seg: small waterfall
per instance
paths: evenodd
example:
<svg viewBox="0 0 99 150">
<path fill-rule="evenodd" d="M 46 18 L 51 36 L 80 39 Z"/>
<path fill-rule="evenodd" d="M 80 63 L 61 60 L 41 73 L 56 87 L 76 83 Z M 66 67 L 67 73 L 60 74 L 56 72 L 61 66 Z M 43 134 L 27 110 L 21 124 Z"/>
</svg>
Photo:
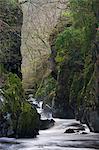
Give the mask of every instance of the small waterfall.
<svg viewBox="0 0 99 150">
<path fill-rule="evenodd" d="M 52 109 L 54 107 L 55 103 L 54 97 L 52 100 Z"/>
<path fill-rule="evenodd" d="M 0 108 L 1 110 L 4 100 L 3 94 L 4 94 L 1 88 L 0 91 Z"/>
<path fill-rule="evenodd" d="M 41 120 L 43 120 L 50 119 L 48 120 L 52 119 L 52 109 L 47 103 L 43 108 L 43 103 L 44 105 L 43 101 L 38 101 L 34 98 L 32 96 L 34 95 L 29 95 L 29 97 L 28 101 L 31 105 L 32 103 L 32 106 L 36 108 L 38 113 L 41 115 Z"/>
<path fill-rule="evenodd" d="M 43 101 L 40 101 L 38 104 L 37 112 L 40 114 L 42 114 L 43 110 Z"/>
</svg>

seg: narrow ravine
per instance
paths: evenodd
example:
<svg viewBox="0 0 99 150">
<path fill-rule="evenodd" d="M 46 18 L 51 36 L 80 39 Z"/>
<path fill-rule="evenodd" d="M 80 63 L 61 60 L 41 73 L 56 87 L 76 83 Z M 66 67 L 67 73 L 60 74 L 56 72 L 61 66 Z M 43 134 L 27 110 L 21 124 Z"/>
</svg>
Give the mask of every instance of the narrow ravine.
<svg viewBox="0 0 99 150">
<path fill-rule="evenodd" d="M 40 131 L 40 135 L 38 135 L 38 137 L 34 139 L 15 139 L 1 138 L 0 141 L 0 150 L 92 150 L 99 149 L 99 134 L 94 133 L 90 133 L 87 127 L 86 130 L 89 133 L 87 134 L 74 133 L 70 134 L 70 133 L 68 134 L 64 133 L 65 130 L 68 125 L 69 124 L 77 122 L 78 121 L 73 120 L 57 119 L 55 119 L 56 122 L 54 127 L 51 128 L 47 130 L 44 130 Z"/>
</svg>

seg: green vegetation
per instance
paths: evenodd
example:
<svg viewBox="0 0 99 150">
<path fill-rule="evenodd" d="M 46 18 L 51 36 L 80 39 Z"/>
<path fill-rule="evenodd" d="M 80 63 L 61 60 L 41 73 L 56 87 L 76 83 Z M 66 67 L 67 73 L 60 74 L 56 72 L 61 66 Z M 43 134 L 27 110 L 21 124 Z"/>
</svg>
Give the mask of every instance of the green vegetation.
<svg viewBox="0 0 99 150">
<path fill-rule="evenodd" d="M 5 82 L 5 84 L 3 88 L 5 100 L 5 112 L 7 112 L 11 113 L 16 116 L 18 115 L 16 114 L 21 112 L 21 105 L 23 104 L 21 104 L 24 98 L 24 95 L 22 94 L 23 92 L 21 81 L 17 76 L 17 75 L 10 73 L 7 75 L 7 78 Z"/>
<path fill-rule="evenodd" d="M 57 90 L 56 92 L 58 95 L 55 99 L 56 100 L 56 104 L 57 106 L 57 101 L 61 104 L 62 103 L 57 100 L 60 99 L 61 99 L 61 96 L 59 98 L 59 94 L 58 93 L 62 91 L 61 88 L 65 88 L 61 85 L 61 80 L 65 80 L 61 78 L 62 74 L 62 71 L 65 72 L 65 68 L 66 66 L 66 69 L 68 65 L 69 71 L 69 76 L 70 76 L 65 82 L 65 86 L 66 86 L 68 85 L 66 83 L 68 83 L 69 92 L 65 91 L 68 95 L 69 99 L 65 96 L 64 98 L 64 102 L 67 103 L 68 102 L 65 102 L 69 100 L 70 104 L 74 106 L 75 104 L 76 109 L 80 109 L 84 107 L 84 109 L 95 109 L 96 107 L 96 92 L 95 88 L 96 76 L 96 66 L 96 51 L 94 43 L 96 39 L 96 28 L 99 20 L 98 11 L 99 2 L 96 0 L 97 1 L 89 0 L 70 0 L 69 7 L 63 14 L 63 18 L 66 23 L 62 24 L 63 25 L 63 29 L 56 31 L 52 34 L 52 44 L 54 41 L 55 48 L 57 53 L 55 59 L 57 63 L 57 67 L 59 75 L 58 87 L 59 86 L 61 91 Z M 64 67 L 64 70 L 61 70 L 64 63 L 67 65 Z M 72 24 L 68 26 L 70 19 Z M 65 16 L 67 19 L 67 22 L 64 18 Z M 55 29 L 56 30 L 59 28 Z"/>
<path fill-rule="evenodd" d="M 49 43 L 51 47 L 51 54 L 50 58 L 52 65 L 52 72 L 51 72 L 48 59 L 48 54 L 45 54 L 35 61 L 33 63 L 36 67 L 33 75 L 28 74 L 31 78 L 30 79 L 26 78 L 28 80 L 26 84 L 28 84 L 28 81 L 31 82 L 30 88 L 34 89 L 33 96 L 38 99 L 43 99 L 45 103 L 52 104 L 52 100 L 55 99 L 55 108 L 61 117 L 66 118 L 70 118 L 74 117 L 74 112 L 80 112 L 81 110 L 90 112 L 91 111 L 99 111 L 99 47 L 99 38 L 99 33 L 96 29 L 99 23 L 99 0 L 70 0 L 68 8 L 63 12 L 58 21 L 49 38 Z M 0 99 L 0 104 L 2 103 L 2 107 L 0 107 L 0 114 L 4 120 L 4 116 L 10 115 L 11 123 L 10 125 L 14 131 L 13 136 L 24 137 L 34 137 L 38 134 L 40 117 L 37 112 L 35 108 L 27 102 L 25 96 L 24 91 L 22 85 L 22 81 L 21 66 L 22 58 L 20 50 L 21 42 L 21 30 L 23 19 L 23 14 L 20 6 L 17 0 L 0 0 L 0 10 L 2 10 L 0 14 L 1 31 L 0 35 L 1 39 L 0 48 L 0 93 L 1 98 L 3 98 L 3 103 Z M 46 42 L 44 42 L 42 37 L 39 37 L 42 42 L 46 45 Z M 67 116 L 64 114 L 67 113 Z M 39 41 L 38 44 L 40 46 Z M 33 82 L 30 81 L 33 80 Z"/>
<path fill-rule="evenodd" d="M 96 51 L 95 47 L 94 42 L 96 39 L 96 27 L 98 23 L 98 15 L 97 17 L 98 8 L 99 4 L 97 0 L 95 1 L 91 0 L 70 0 L 68 9 L 65 11 L 59 19 L 57 24 L 53 30 L 51 34 L 49 39 L 51 47 L 53 44 L 56 51 L 56 56 L 54 57 L 56 65 L 56 70 L 58 70 L 58 81 L 53 81 L 53 87 L 51 83 L 50 85 L 51 78 L 47 77 L 42 83 L 42 84 L 36 94 L 41 97 L 47 97 L 47 99 L 49 94 L 55 92 L 51 98 L 52 100 L 55 96 L 56 105 L 62 105 L 63 102 L 66 103 L 69 101 L 72 107 L 75 105 L 74 110 L 75 108 L 79 110 L 84 107 L 84 109 L 95 109 L 96 107 L 96 92 L 95 88 L 96 76 L 95 70 L 96 60 Z M 61 80 L 64 80 L 64 86 L 60 85 L 63 84 Z M 64 100 L 62 100 L 62 95 L 64 95 Z M 65 76 L 65 71 L 67 68 L 66 74 Z M 63 106 L 59 106 L 59 108 L 61 107 Z M 60 101 L 61 99 L 62 103 Z M 54 91 L 53 89 L 54 86 Z M 50 93 L 49 91 L 50 88 Z"/>
<path fill-rule="evenodd" d="M 20 115 L 22 111 L 22 106 L 24 99 L 23 91 L 21 81 L 17 76 L 17 75 L 11 73 L 9 74 L 8 74 L 6 79 L 5 80 L 5 84 L 3 88 L 4 95 L 3 93 L 4 98 L 4 102 L 3 113 L 7 113 L 11 114 L 12 121 L 13 123 L 13 128 L 15 132 L 17 129 L 18 120 Z"/>
<path fill-rule="evenodd" d="M 1 0 L 0 3 L 0 21 L 1 25 L 0 40 L 0 91 L 0 128 L 1 132 L 0 133 L 0 138 L 1 136 L 20 137 L 34 137 L 38 134 L 39 128 L 39 116 L 36 110 L 26 101 L 24 91 L 22 85 L 21 64 L 22 59 L 20 50 L 21 42 L 21 30 L 23 19 L 22 11 L 20 6 L 19 5 L 17 0 Z"/>
<path fill-rule="evenodd" d="M 17 129 L 17 133 L 19 137 L 34 137 L 38 134 L 39 128 L 39 123 L 40 125 L 39 119 L 40 119 L 38 114 L 37 113 L 36 109 L 33 109 L 31 105 L 25 102 L 24 104 L 23 102 L 22 112 L 19 118 L 18 128 Z"/>
<path fill-rule="evenodd" d="M 10 114 L 11 118 L 11 125 L 14 132 L 13 134 L 15 134 L 12 136 L 25 137 L 34 137 L 38 134 L 39 128 L 39 119 L 40 119 L 38 114 L 37 113 L 36 109 L 31 106 L 27 101 L 26 103 L 24 92 L 22 86 L 21 80 L 20 79 L 16 74 L 8 73 L 8 75 L 6 75 L 4 87 L 2 88 L 3 94 L 3 98 L 4 100 L 2 108 L 1 107 L 1 112 L 4 114 Z"/>
</svg>

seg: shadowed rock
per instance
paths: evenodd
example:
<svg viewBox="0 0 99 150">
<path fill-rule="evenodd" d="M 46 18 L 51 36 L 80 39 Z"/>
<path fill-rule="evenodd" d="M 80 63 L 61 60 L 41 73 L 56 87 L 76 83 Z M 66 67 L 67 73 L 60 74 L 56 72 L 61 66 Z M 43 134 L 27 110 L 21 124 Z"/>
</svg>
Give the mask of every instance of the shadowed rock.
<svg viewBox="0 0 99 150">
<path fill-rule="evenodd" d="M 48 119 L 46 120 L 41 120 L 40 123 L 40 129 L 43 130 L 51 128 L 53 126 L 54 126 L 55 121 L 53 119 L 49 120 Z"/>
</svg>

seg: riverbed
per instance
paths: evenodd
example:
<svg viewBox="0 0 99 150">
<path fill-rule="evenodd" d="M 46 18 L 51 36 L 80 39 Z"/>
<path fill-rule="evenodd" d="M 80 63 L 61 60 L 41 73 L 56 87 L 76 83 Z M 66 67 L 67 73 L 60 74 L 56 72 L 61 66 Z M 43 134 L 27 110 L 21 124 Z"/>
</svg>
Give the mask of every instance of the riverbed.
<svg viewBox="0 0 99 150">
<path fill-rule="evenodd" d="M 55 119 L 55 126 L 47 130 L 43 130 L 39 132 L 41 133 L 36 137 L 38 138 L 32 139 L 17 139 L 5 138 L 0 138 L 0 150 L 95 150 L 95 149 L 99 150 L 99 134 L 97 133 L 93 133 L 89 132 L 89 130 L 87 127 L 86 130 L 87 134 L 73 133 L 64 133 L 68 124 L 75 123 L 75 122 L 79 123 L 75 120 L 57 119 Z"/>
</svg>

